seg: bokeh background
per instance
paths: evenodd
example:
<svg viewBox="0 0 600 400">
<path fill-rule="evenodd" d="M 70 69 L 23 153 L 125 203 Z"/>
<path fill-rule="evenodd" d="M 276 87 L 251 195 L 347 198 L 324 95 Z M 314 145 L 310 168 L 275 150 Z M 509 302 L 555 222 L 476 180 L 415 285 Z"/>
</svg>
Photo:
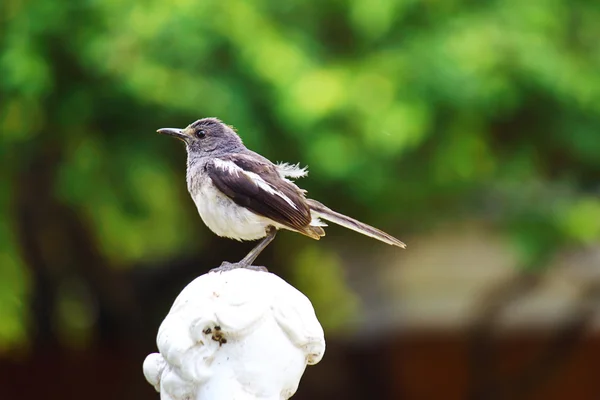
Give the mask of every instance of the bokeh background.
<svg viewBox="0 0 600 400">
<path fill-rule="evenodd" d="M 600 399 L 600 2 L 582 0 L 450 0 L 250 1 L 238 0 L 110 1 L 2 0 L 0 7 L 0 386 L 5 399 L 158 399 L 158 395 L 144 380 L 140 367 L 146 354 L 155 351 L 155 332 L 177 293 L 196 276 L 226 260 L 240 259 L 253 245 L 217 238 L 202 223 L 185 187 L 185 153 L 181 143 L 154 133 L 158 127 L 182 127 L 200 117 L 215 116 L 236 127 L 248 147 L 274 160 L 310 165 L 310 175 L 299 183 L 324 204 L 390 232 L 409 244 L 407 251 L 393 248 L 333 225 L 319 243 L 291 233 L 282 233 L 258 260 L 308 294 L 326 331 L 328 349 L 321 364 L 307 369 L 296 399 Z"/>
</svg>

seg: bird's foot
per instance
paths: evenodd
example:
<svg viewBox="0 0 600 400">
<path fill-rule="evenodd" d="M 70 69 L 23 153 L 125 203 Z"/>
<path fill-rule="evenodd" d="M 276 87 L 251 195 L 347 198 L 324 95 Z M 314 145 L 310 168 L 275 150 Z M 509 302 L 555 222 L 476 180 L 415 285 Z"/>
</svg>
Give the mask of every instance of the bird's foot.
<svg viewBox="0 0 600 400">
<path fill-rule="evenodd" d="M 262 272 L 268 272 L 267 268 L 263 266 L 247 265 L 244 263 L 239 262 L 237 263 L 231 263 L 224 260 L 220 267 L 214 268 L 208 272 L 223 272 L 230 271 L 236 269 L 243 268 L 255 271 Z"/>
</svg>

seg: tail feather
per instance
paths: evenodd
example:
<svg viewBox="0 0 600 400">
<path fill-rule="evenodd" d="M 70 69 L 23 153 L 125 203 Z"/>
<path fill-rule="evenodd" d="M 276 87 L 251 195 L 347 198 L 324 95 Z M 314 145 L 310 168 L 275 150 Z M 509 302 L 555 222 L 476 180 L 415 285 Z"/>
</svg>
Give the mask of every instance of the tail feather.
<svg viewBox="0 0 600 400">
<path fill-rule="evenodd" d="M 403 242 L 388 234 L 378 229 L 361 222 L 332 210 L 316 200 L 307 199 L 307 203 L 310 207 L 312 211 L 322 218 L 326 220 L 355 231 L 364 235 L 374 238 L 391 245 L 397 246 L 402 248 L 406 248 L 406 246 Z"/>
<path fill-rule="evenodd" d="M 320 226 L 310 226 L 310 225 L 301 230 L 297 231 L 303 234 L 316 240 L 320 240 L 321 236 L 325 236 L 325 232 L 323 228 Z"/>
</svg>

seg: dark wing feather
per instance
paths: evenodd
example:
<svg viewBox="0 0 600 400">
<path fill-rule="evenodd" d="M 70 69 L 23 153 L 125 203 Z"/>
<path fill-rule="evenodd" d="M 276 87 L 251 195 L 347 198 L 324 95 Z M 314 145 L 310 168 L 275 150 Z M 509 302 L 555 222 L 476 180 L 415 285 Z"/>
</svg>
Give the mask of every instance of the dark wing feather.
<svg viewBox="0 0 600 400">
<path fill-rule="evenodd" d="M 234 173 L 215 165 L 214 161 L 207 164 L 206 171 L 217 188 L 239 205 L 247 208 L 251 211 L 305 234 L 312 218 L 303 193 L 299 188 L 292 183 L 281 178 L 274 165 L 262 157 L 256 157 L 240 154 L 233 154 L 217 157 L 222 161 L 233 163 L 243 170 L 257 175 L 274 190 L 276 190 L 289 199 L 295 205 L 293 206 L 280 196 L 272 193 L 262 188 L 250 177 L 243 173 Z"/>
</svg>

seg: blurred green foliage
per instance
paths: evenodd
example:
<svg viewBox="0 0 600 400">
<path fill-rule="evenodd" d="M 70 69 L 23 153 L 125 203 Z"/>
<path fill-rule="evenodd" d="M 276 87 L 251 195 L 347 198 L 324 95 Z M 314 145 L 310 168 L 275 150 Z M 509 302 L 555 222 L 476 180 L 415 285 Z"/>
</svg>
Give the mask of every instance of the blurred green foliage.
<svg viewBox="0 0 600 400">
<path fill-rule="evenodd" d="M 525 257 L 524 266 L 542 265 L 543 257 L 563 245 L 586 245 L 600 240 L 600 201 L 598 195 L 600 159 L 600 2 L 578 0 L 431 1 L 427 0 L 275 1 L 258 0 L 92 1 L 65 2 L 4 0 L 0 6 L 0 179 L 0 347 L 23 339 L 28 295 L 31 289 L 15 216 L 17 186 L 26 184 L 23 172 L 41 158 L 50 174 L 48 186 L 34 187 L 27 193 L 51 198 L 73 210 L 92 232 L 100 250 L 113 267 L 126 267 L 137 260 L 170 257 L 183 252 L 203 251 L 202 238 L 206 234 L 185 191 L 183 153 L 179 145 L 153 133 L 160 126 L 183 126 L 200 117 L 216 116 L 237 127 L 247 145 L 274 160 L 308 163 L 315 175 L 301 183 L 311 194 L 336 208 L 397 233 L 426 229 L 443 218 L 488 217 L 514 236 Z M 315 252 L 300 256 L 307 265 L 315 262 Z M 340 265 L 331 254 L 325 264 Z"/>
</svg>

